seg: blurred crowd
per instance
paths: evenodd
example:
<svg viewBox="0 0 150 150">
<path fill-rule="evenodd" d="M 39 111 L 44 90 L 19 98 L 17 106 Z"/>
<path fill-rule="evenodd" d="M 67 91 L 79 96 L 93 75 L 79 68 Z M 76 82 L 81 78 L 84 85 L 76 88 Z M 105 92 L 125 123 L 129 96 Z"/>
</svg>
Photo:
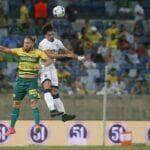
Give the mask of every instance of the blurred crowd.
<svg viewBox="0 0 150 150">
<path fill-rule="evenodd" d="M 23 38 L 26 34 L 37 35 L 37 45 L 43 38 L 41 31 L 42 26 L 47 22 L 51 22 L 55 30 L 56 37 L 60 38 L 66 47 L 75 53 L 80 56 L 85 56 L 85 61 L 79 61 L 67 59 L 58 60 L 56 64 L 60 81 L 61 91 L 70 95 L 75 94 L 81 94 L 79 95 L 89 94 L 104 95 L 104 84 L 107 83 L 108 89 L 108 93 L 114 95 L 121 96 L 130 94 L 134 95 L 143 94 L 149 94 L 149 73 L 150 63 L 149 59 L 150 53 L 150 29 L 149 20 L 145 21 L 145 10 L 140 1 L 132 1 L 132 6 L 129 0 L 108 0 L 104 2 L 105 13 L 102 15 L 114 20 L 105 20 L 107 19 L 100 20 L 99 18 L 93 19 L 89 19 L 88 15 L 82 18 L 82 14 L 89 14 L 87 10 L 91 11 L 93 9 L 84 4 L 91 4 L 95 9 L 95 15 L 98 8 L 98 11 L 100 6 L 98 0 L 93 1 L 87 0 L 68 0 L 64 1 L 60 0 L 55 0 L 51 1 L 45 0 L 29 0 L 16 2 L 15 0 L 0 0 L 1 4 L 0 15 L 1 20 L 0 25 L 0 43 L 7 47 L 13 48 L 21 46 Z M 7 54 L 0 54 L 0 91 L 11 90 L 17 75 L 17 58 Z M 51 13 L 52 8 L 59 4 L 65 6 L 66 10 L 66 16 L 62 19 L 53 18 Z M 119 17 L 128 19 L 133 15 L 135 19 L 123 21 L 117 19 Z M 105 71 L 106 65 L 108 69 L 107 76 Z M 80 9 L 83 5 L 82 12 Z M 76 4 L 80 4 L 79 8 Z"/>
</svg>

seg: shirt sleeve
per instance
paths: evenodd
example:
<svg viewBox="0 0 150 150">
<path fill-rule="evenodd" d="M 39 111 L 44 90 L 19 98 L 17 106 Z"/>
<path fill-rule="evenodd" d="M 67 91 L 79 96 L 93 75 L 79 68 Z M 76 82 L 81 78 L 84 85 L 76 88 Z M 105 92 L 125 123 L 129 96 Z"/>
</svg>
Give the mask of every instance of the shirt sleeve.
<svg viewBox="0 0 150 150">
<path fill-rule="evenodd" d="M 39 50 L 38 52 L 39 56 L 42 60 L 46 60 L 47 58 L 47 54 L 46 56 L 45 52 Z"/>
<path fill-rule="evenodd" d="M 49 44 L 46 42 L 43 41 L 39 43 L 38 49 L 42 50 L 42 51 L 50 49 L 49 48 Z"/>
<path fill-rule="evenodd" d="M 39 43 L 38 49 L 39 47 L 40 50 L 44 50 L 44 46 L 43 48 L 42 43 Z"/>
<path fill-rule="evenodd" d="M 19 56 L 20 50 L 20 48 L 12 48 L 11 50 L 10 48 L 11 53 L 16 55 Z"/>
<path fill-rule="evenodd" d="M 57 45 L 58 43 L 59 49 L 66 50 L 66 48 L 62 42 L 63 41 L 58 40 Z"/>
</svg>

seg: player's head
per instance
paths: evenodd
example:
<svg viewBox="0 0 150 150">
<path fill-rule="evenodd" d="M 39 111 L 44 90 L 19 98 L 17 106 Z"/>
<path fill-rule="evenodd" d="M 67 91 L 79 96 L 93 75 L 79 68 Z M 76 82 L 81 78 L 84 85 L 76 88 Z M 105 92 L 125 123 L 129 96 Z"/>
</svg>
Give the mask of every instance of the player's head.
<svg viewBox="0 0 150 150">
<path fill-rule="evenodd" d="M 49 23 L 45 25 L 44 25 L 42 29 L 42 31 L 44 35 L 47 40 L 52 41 L 54 40 L 54 34 L 52 25 Z"/>
<path fill-rule="evenodd" d="M 36 38 L 32 36 L 27 36 L 24 38 L 23 47 L 25 51 L 29 51 L 32 50 L 36 42 Z"/>
</svg>

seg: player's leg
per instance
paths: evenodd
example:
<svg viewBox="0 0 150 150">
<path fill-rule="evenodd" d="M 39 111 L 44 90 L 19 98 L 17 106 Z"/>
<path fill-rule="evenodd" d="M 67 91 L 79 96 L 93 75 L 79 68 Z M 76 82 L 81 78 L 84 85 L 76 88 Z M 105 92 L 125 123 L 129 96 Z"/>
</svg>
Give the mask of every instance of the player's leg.
<svg viewBox="0 0 150 150">
<path fill-rule="evenodd" d="M 11 121 L 10 126 L 8 130 L 5 135 L 8 136 L 11 134 L 14 134 L 15 132 L 15 124 L 19 116 L 20 110 L 20 104 L 22 104 L 18 101 L 13 101 L 13 109 L 11 113 Z"/>
<path fill-rule="evenodd" d="M 42 73 L 41 76 L 41 81 L 44 94 L 42 95 L 44 95 L 44 99 L 50 112 L 52 118 L 53 117 L 54 117 L 60 113 L 55 109 L 54 102 L 53 98 L 51 94 L 51 75 L 50 71 L 46 71 Z"/>
<path fill-rule="evenodd" d="M 62 100 L 60 98 L 59 93 L 58 80 L 57 71 L 58 70 L 55 69 L 51 70 L 51 81 L 52 87 L 51 91 L 53 92 L 51 92 L 53 97 L 55 106 L 56 108 L 60 113 L 61 115 L 62 113 L 62 120 L 65 121 L 71 120 L 75 118 L 75 115 L 66 114 L 64 106 Z"/>
<path fill-rule="evenodd" d="M 60 113 L 61 115 L 62 113 L 62 121 L 64 121 L 64 122 L 69 120 L 73 120 L 76 116 L 75 115 L 67 114 L 65 111 L 65 109 L 62 101 L 59 96 L 59 90 L 58 86 L 52 86 L 52 93 L 54 100 L 55 106 Z"/>
<path fill-rule="evenodd" d="M 51 83 L 49 79 L 47 79 L 43 81 L 42 84 L 44 95 L 44 99 L 46 103 L 49 110 L 51 111 L 55 110 L 53 98 L 51 94 Z"/>
<path fill-rule="evenodd" d="M 20 110 L 21 102 L 26 94 L 26 87 L 23 80 L 20 78 L 16 81 L 16 82 L 13 92 L 13 110 L 12 110 L 10 118 L 11 118 L 10 127 L 6 133 L 6 136 L 10 136 L 8 135 L 13 134 L 15 133 L 15 124 L 19 116 Z"/>
<path fill-rule="evenodd" d="M 36 132 L 39 132 L 41 129 L 40 122 L 40 118 L 38 104 L 38 100 L 36 99 L 31 99 L 30 102 L 30 106 L 32 110 L 32 113 L 34 118 L 35 124 Z"/>
<path fill-rule="evenodd" d="M 39 99 L 38 90 L 38 79 L 36 78 L 32 78 L 34 79 L 30 79 L 29 84 L 30 82 L 28 89 L 28 96 L 30 100 L 30 105 L 32 109 L 32 113 L 34 118 L 35 124 L 35 125 L 39 126 L 40 120 L 39 110 L 38 105 L 38 97 Z"/>
<path fill-rule="evenodd" d="M 60 98 L 59 93 L 59 87 L 58 86 L 54 86 L 54 85 L 50 88 L 52 88 L 51 92 L 52 90 L 52 94 L 54 101 L 54 102 L 56 109 L 60 112 L 65 113 L 65 109 L 62 101 Z"/>
<path fill-rule="evenodd" d="M 59 95 L 58 79 L 57 70 L 54 68 L 53 68 L 50 70 L 51 72 L 50 71 L 51 75 L 51 84 L 52 84 L 51 88 L 51 92 L 54 100 L 54 104 L 56 108 L 59 112 L 61 112 L 65 113 L 65 109 L 63 103 L 60 98 Z"/>
</svg>

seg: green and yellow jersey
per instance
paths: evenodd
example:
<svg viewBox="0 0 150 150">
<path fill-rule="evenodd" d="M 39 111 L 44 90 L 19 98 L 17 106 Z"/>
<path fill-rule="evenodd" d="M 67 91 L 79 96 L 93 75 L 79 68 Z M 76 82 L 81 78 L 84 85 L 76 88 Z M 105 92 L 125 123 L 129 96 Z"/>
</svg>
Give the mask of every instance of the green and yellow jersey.
<svg viewBox="0 0 150 150">
<path fill-rule="evenodd" d="M 39 60 L 42 59 L 42 60 L 46 60 L 47 58 L 46 54 L 38 49 L 34 49 L 28 52 L 24 51 L 23 48 L 13 48 L 15 49 L 11 49 L 12 53 L 18 56 L 19 66 L 18 65 L 19 70 L 18 73 L 19 71 L 19 76 L 34 75 L 38 75 L 38 71 L 37 67 L 34 66 L 37 66 L 39 64 Z"/>
</svg>

